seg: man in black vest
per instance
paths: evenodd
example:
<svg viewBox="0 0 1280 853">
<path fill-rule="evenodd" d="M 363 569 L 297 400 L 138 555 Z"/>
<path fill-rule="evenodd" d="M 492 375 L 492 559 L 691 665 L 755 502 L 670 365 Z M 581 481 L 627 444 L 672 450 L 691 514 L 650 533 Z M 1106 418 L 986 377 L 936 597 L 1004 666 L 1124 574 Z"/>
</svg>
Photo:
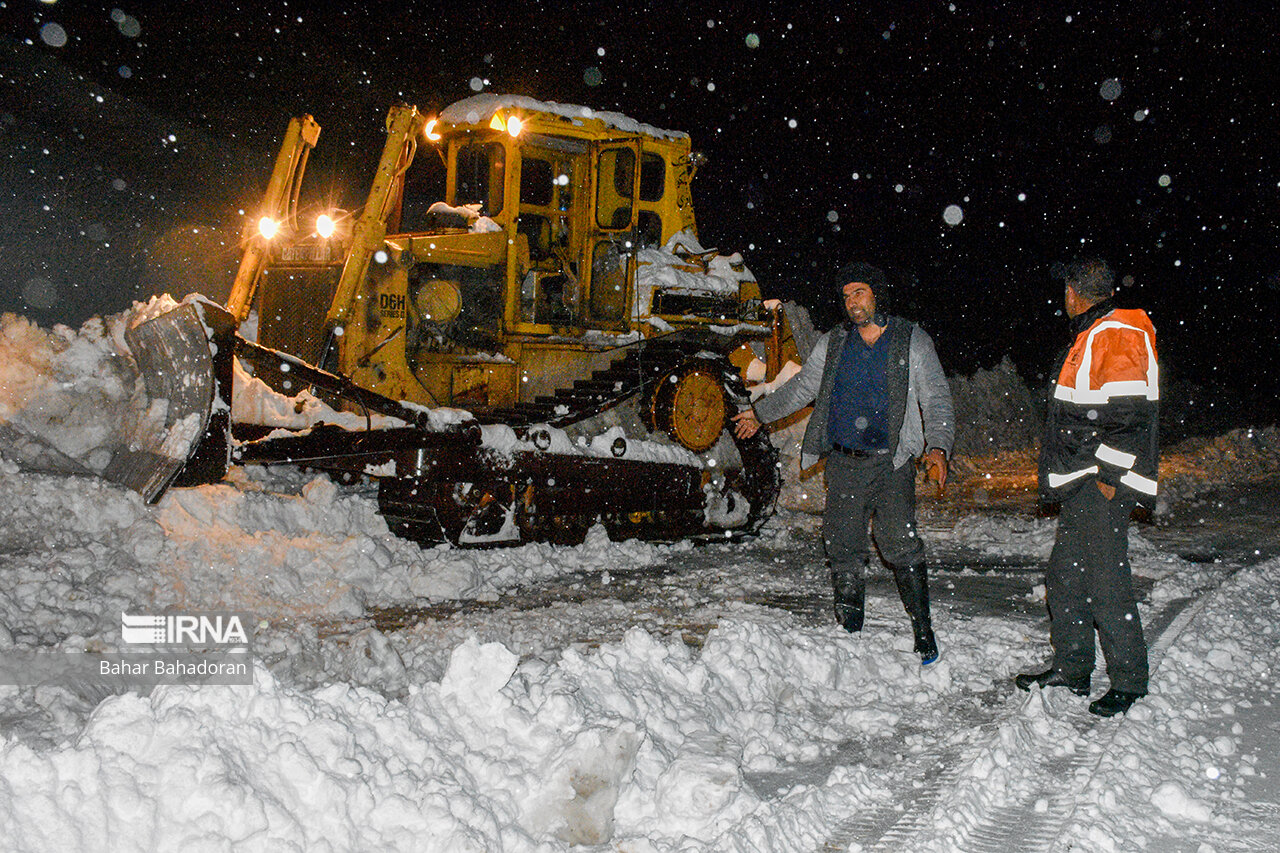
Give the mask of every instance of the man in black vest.
<svg viewBox="0 0 1280 853">
<path fill-rule="evenodd" d="M 869 559 L 868 525 L 874 520 L 874 541 L 892 569 L 903 605 L 912 622 L 915 650 L 927 666 L 940 656 L 931 624 L 923 544 L 917 532 L 915 513 L 915 460 L 923 456 L 930 472 L 944 486 L 954 437 L 954 412 L 950 390 L 930 338 L 917 324 L 885 313 L 888 279 L 879 268 L 864 263 L 845 265 L 835 276 L 835 286 L 842 292 L 847 321 L 821 336 L 797 376 L 734 418 L 736 435 L 750 437 L 765 423 L 777 421 L 814 402 L 802 447 L 801 467 L 809 467 L 825 456 L 827 497 L 823 526 L 824 543 L 831 566 L 836 618 L 850 633 L 860 631 L 864 621 L 865 572 Z"/>
</svg>

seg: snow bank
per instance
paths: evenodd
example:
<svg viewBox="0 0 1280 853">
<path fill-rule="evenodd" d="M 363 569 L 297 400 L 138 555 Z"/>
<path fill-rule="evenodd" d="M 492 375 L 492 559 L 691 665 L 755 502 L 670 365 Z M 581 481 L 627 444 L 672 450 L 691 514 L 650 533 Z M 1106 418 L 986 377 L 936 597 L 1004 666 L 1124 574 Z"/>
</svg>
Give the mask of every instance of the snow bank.
<svg viewBox="0 0 1280 853">
<path fill-rule="evenodd" d="M 1206 491 L 1226 484 L 1246 482 L 1280 476 L 1280 426 L 1235 429 L 1214 437 L 1198 437 L 1185 440 L 1161 455 L 1161 490 L 1171 500 L 1189 500 Z"/>
<path fill-rule="evenodd" d="M 1029 388 L 1019 375 L 1011 360 L 1007 356 L 991 370 L 978 370 L 970 376 L 952 376 L 948 378 L 952 393 L 956 417 L 955 456 L 986 456 L 1005 451 L 1025 449 L 1038 443 L 1041 432 L 1041 406 L 1037 405 Z"/>
<path fill-rule="evenodd" d="M 123 342 L 124 314 L 90 320 L 77 331 L 60 324 L 47 332 L 23 317 L 5 313 L 0 319 L 0 452 L 39 469 L 102 473 L 117 447 L 129 444 L 139 412 L 146 413 L 149 405 L 135 367 Z"/>
<path fill-rule="evenodd" d="M 870 766 L 842 768 L 829 785 L 802 786 L 766 804 L 746 778 L 788 762 L 817 760 L 851 737 L 889 736 L 905 709 L 933 707 L 961 688 L 948 664 L 922 672 L 905 636 L 851 637 L 831 627 L 813 628 L 748 611 L 713 630 L 700 654 L 633 628 L 622 641 L 588 654 L 570 650 L 554 663 L 519 659 L 502 645 L 469 640 L 455 647 L 440 681 L 416 684 L 402 701 L 342 683 L 305 691 L 284 685 L 259 666 L 252 687 L 160 687 L 148 697 L 125 695 L 105 699 L 73 742 L 38 750 L 11 739 L 0 740 L 0 818 L 10 843 L 24 849 L 114 849 L 126 838 L 140 849 L 231 847 L 248 850 L 414 850 L 430 837 L 433 849 L 543 851 L 608 842 L 659 852 L 696 848 L 803 850 L 830 828 L 815 803 L 843 815 L 884 795 Z M 959 671 L 979 673 L 1005 651 L 959 640 L 953 652 Z"/>
<path fill-rule="evenodd" d="M 277 618 L 302 616 L 344 618 L 362 615 L 368 606 L 410 606 L 457 598 L 494 598 L 502 590 L 606 562 L 619 569 L 642 566 L 660 558 L 663 548 L 640 543 L 612 543 L 599 531 L 575 549 L 536 544 L 482 553 L 441 546 L 427 550 L 390 534 L 371 495 L 339 490 L 326 476 L 282 478 L 261 469 L 234 469 L 230 483 L 169 491 L 156 507 L 148 507 L 135 494 L 97 481 L 15 473 L 12 469 L 1 478 L 0 512 L 7 520 L 0 542 L 12 555 L 0 567 L 0 622 L 25 642 L 38 642 L 57 633 L 89 636 L 118 629 L 119 608 L 243 609 Z M 69 600 L 92 602 L 69 623 Z"/>
</svg>

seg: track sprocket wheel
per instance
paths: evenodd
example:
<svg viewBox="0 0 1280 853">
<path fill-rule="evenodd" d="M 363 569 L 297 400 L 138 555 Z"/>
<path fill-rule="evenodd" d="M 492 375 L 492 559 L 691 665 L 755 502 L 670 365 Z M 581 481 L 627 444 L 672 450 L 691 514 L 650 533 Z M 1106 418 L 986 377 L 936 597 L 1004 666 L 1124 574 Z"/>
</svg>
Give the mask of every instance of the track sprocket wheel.
<svg viewBox="0 0 1280 853">
<path fill-rule="evenodd" d="M 714 446 L 727 424 L 728 403 L 719 372 L 714 366 L 692 362 L 682 365 L 660 381 L 654 392 L 652 404 L 652 418 L 655 428 L 664 432 L 679 444 L 695 453 L 702 453 Z"/>
</svg>

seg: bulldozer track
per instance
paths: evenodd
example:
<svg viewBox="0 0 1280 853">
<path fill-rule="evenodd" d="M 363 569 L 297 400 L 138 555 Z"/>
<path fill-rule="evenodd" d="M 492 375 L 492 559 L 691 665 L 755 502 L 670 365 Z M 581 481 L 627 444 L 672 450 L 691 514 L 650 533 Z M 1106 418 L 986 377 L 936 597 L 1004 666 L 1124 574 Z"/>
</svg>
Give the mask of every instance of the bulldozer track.
<svg viewBox="0 0 1280 853">
<path fill-rule="evenodd" d="M 717 380 L 726 400 L 720 432 L 731 438 L 741 468 L 725 472 L 726 501 L 733 502 L 732 491 L 747 500 L 748 514 L 735 525 L 719 528 L 708 522 L 700 496 L 695 505 L 687 492 L 700 489 L 676 482 L 682 477 L 703 477 L 694 468 L 680 475 L 681 465 L 595 457 L 575 464 L 580 457 L 535 452 L 503 473 L 504 481 L 515 484 L 532 479 L 543 466 L 556 466 L 560 477 L 582 476 L 584 493 L 571 509 L 563 505 L 547 518 L 527 520 L 529 538 L 572 543 L 600 516 L 613 537 L 665 540 L 722 532 L 730 536 L 753 535 L 770 516 L 782 482 L 775 449 L 762 432 L 749 439 L 738 439 L 729 428 L 728 416 L 750 398 L 737 371 L 722 353 L 727 340 L 716 334 L 683 332 L 635 343 L 611 365 L 552 393 L 506 408 L 492 410 L 476 417 L 483 424 L 510 425 L 522 439 L 538 441 L 537 429 L 544 425 L 589 438 L 611 426 L 624 426 L 629 435 L 643 430 L 645 439 L 670 443 L 656 415 L 654 401 L 661 383 L 691 363 Z M 637 495 L 653 489 L 652 511 L 601 513 L 599 505 L 586 492 L 614 477 L 626 478 L 626 490 Z M 382 514 L 402 532 L 411 532 L 422 524 L 403 494 L 380 500 Z M 673 505 L 670 510 L 659 509 L 669 495 Z M 643 476 L 644 466 L 651 466 L 652 476 Z"/>
</svg>

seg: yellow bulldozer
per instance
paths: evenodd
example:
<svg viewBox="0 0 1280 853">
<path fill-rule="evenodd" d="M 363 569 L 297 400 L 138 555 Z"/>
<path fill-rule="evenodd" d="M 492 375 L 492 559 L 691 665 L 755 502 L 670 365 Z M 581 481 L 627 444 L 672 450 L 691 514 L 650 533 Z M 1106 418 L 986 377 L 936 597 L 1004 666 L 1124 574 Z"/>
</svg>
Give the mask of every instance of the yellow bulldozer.
<svg viewBox="0 0 1280 853">
<path fill-rule="evenodd" d="M 379 509 L 395 532 L 420 540 L 488 544 L 543 540 L 574 543 L 599 522 L 615 537 L 670 538 L 753 533 L 771 514 L 780 483 L 776 452 L 762 433 L 740 442 L 729 428 L 729 417 L 749 401 L 746 379 L 771 380 L 787 360 L 798 360 L 784 314 L 764 307 L 758 285 L 739 257 L 704 248 L 698 238 L 690 186 L 700 161 L 686 134 L 645 125 L 621 114 L 512 96 L 480 94 L 433 115 L 399 104 L 387 114 L 385 144 L 363 208 L 351 213 L 306 202 L 302 176 L 321 129 L 309 115 L 291 120 L 263 201 L 247 230 L 243 257 L 225 308 L 198 300 L 140 313 L 128 336 L 151 396 L 171 401 L 165 418 L 109 465 L 112 477 L 155 499 L 169 486 L 217 481 L 231 464 L 295 465 L 378 482 Z M 304 420 L 271 420 L 247 398 L 288 400 Z M 175 451 L 174 430 L 191 431 L 191 412 L 201 420 L 187 451 Z"/>
</svg>

